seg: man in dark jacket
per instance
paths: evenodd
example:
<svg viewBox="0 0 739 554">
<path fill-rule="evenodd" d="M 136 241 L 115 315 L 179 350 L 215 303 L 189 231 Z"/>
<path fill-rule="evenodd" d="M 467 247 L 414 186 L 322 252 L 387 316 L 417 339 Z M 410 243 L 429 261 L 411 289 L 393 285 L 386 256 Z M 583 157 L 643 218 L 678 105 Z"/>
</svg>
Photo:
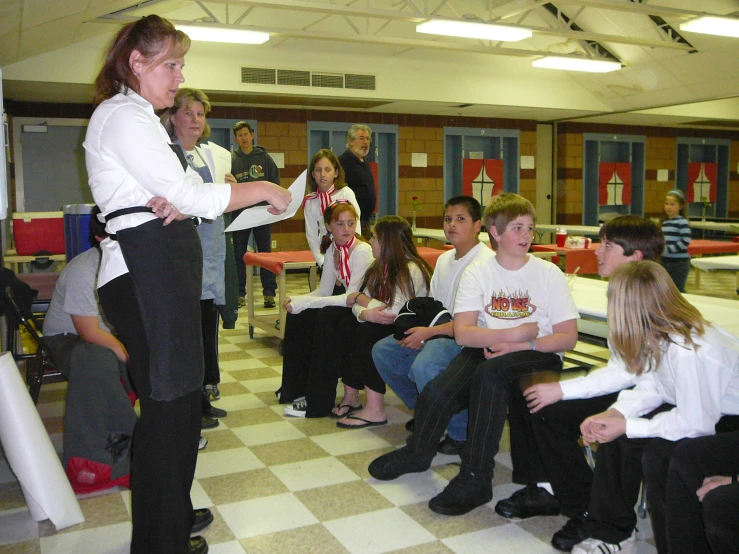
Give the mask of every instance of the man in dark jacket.
<svg viewBox="0 0 739 554">
<path fill-rule="evenodd" d="M 235 139 L 239 146 L 232 154 L 232 165 L 231 172 L 239 183 L 265 180 L 280 185 L 279 171 L 275 163 L 263 147 L 253 145 L 254 133 L 249 123 L 242 121 L 234 126 L 233 130 Z M 246 286 L 246 270 L 243 258 L 247 250 L 250 235 L 253 229 L 257 252 L 271 252 L 271 223 L 250 229 L 233 232 L 234 257 L 236 262 L 239 290 L 239 307 L 245 306 Z M 263 291 L 265 309 L 275 307 L 276 283 L 275 274 L 261 269 L 260 274 Z M 234 219 L 244 210 L 238 210 L 232 213 Z"/>
<path fill-rule="evenodd" d="M 365 237 L 370 236 L 371 222 L 376 205 L 375 182 L 368 163 L 365 158 L 369 153 L 371 143 L 372 131 L 368 125 L 353 124 L 347 132 L 347 150 L 338 158 L 344 170 L 346 183 L 355 194 L 360 210 L 360 220 L 362 232 Z"/>
</svg>

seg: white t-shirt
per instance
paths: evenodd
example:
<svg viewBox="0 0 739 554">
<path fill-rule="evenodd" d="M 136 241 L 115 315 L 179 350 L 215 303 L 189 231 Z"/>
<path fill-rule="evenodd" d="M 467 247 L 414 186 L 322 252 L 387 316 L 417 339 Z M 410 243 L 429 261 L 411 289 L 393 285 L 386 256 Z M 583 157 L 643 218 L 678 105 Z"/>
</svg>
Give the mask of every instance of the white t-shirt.
<svg viewBox="0 0 739 554">
<path fill-rule="evenodd" d="M 454 314 L 466 312 L 478 312 L 478 327 L 492 329 L 506 329 L 516 327 L 526 323 L 537 323 L 539 327 L 538 338 L 553 334 L 553 326 L 562 322 L 580 318 L 564 275 L 558 267 L 550 262 L 531 256 L 521 269 L 514 271 L 503 269 L 495 256 L 486 260 L 472 263 L 465 271 L 460 281 L 455 302 Z"/>
<path fill-rule="evenodd" d="M 471 249 L 466 255 L 459 259 L 455 259 L 456 250 L 447 251 L 439 257 L 431 280 L 429 295 L 442 303 L 448 311 L 453 312 L 458 285 L 465 269 L 473 262 L 487 260 L 496 254 L 486 245 L 478 242 L 478 245 Z"/>
<path fill-rule="evenodd" d="M 321 240 L 327 233 L 322 212 L 320 206 L 320 198 L 316 198 L 305 201 L 304 213 L 306 236 L 310 249 L 319 266 L 324 266 L 324 255 L 320 251 Z M 331 196 L 332 200 L 344 199 L 349 201 L 355 207 L 358 217 L 362 215 L 354 193 L 350 187 L 346 186 L 335 191 L 333 195 Z M 355 232 L 361 235 L 361 228 L 359 218 L 357 218 Z"/>
</svg>

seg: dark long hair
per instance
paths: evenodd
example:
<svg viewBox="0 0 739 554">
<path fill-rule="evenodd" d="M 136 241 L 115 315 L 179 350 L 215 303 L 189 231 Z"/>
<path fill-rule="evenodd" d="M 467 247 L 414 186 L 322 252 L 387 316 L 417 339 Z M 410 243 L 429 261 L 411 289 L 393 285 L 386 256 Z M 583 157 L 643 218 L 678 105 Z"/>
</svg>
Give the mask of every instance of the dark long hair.
<svg viewBox="0 0 739 554">
<path fill-rule="evenodd" d="M 427 291 L 430 284 L 431 275 L 433 271 L 429 265 L 418 253 L 413 241 L 413 237 L 410 225 L 404 218 L 392 215 L 379 218 L 374 225 L 373 232 L 380 245 L 380 254 L 367 271 L 361 289 L 366 289 L 370 296 L 388 305 L 394 302 L 396 292 L 400 290 L 407 298 L 414 298 L 416 294 L 409 270 L 409 264 L 414 261 L 422 271 Z"/>
<path fill-rule="evenodd" d="M 116 35 L 108 48 L 102 67 L 95 81 L 94 90 L 94 104 L 99 103 L 129 89 L 139 92 L 139 80 L 130 66 L 130 56 L 134 50 L 140 52 L 145 59 L 152 62 L 159 58 L 184 56 L 190 48 L 190 39 L 184 32 L 177 30 L 171 22 L 156 15 L 149 15 L 123 26 Z"/>
<path fill-rule="evenodd" d="M 337 173 L 334 183 L 335 190 L 338 190 L 347 186 L 345 180 L 345 172 L 336 155 L 330 149 L 320 149 L 312 158 L 308 168 L 309 186 L 311 191 L 315 193 L 318 189 L 318 186 L 314 179 L 312 174 L 317 162 L 324 158 L 328 159 L 335 169 Z"/>
</svg>

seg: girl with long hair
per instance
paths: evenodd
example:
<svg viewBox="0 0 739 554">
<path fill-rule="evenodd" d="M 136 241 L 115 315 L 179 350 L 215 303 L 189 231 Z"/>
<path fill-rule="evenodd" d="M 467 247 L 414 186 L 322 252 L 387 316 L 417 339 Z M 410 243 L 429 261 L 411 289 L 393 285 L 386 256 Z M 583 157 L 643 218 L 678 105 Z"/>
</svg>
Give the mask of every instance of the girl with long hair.
<svg viewBox="0 0 739 554">
<path fill-rule="evenodd" d="M 336 385 L 347 342 L 342 338 L 343 330 L 351 326 L 353 315 L 347 304 L 347 296 L 358 291 L 368 268 L 374 260 L 371 247 L 356 231 L 359 219 L 357 211 L 352 204 L 345 200 L 338 200 L 329 205 L 324 212 L 324 224 L 329 233 L 322 238 L 321 251 L 328 260 L 324 265 L 319 287 L 307 295 L 290 297 L 285 300 L 285 307 L 288 313 L 283 348 L 283 364 L 282 385 L 278 392 L 279 402 L 289 405 L 284 408 L 285 415 L 296 417 L 323 417 L 331 415 L 336 395 Z"/>
<path fill-rule="evenodd" d="M 384 397 L 386 387 L 375 366 L 371 355 L 373 344 L 394 332 L 393 322 L 405 302 L 417 296 L 426 296 L 429 288 L 432 269 L 418 253 L 414 244 L 411 228 L 406 220 L 397 216 L 386 216 L 377 220 L 373 229 L 373 236 L 370 241 L 375 260 L 366 273 L 359 291 L 348 296 L 347 306 L 351 306 L 357 322 L 352 342 L 351 361 L 348 374 L 344 375 L 344 397 L 333 413 L 342 418 L 336 425 L 342 428 L 356 428 L 383 425 L 387 423 L 384 407 Z M 366 390 L 367 405 L 362 409 L 358 396 L 361 388 Z"/>
<path fill-rule="evenodd" d="M 320 247 L 323 238 L 327 233 L 323 216 L 325 210 L 333 201 L 343 199 L 349 201 L 354 207 L 359 218 L 361 212 L 354 193 L 346 184 L 344 171 L 337 157 L 331 150 L 321 149 L 311 159 L 308 169 L 308 180 L 311 193 L 306 195 L 303 202 L 306 236 L 310 249 L 319 266 L 324 266 L 324 255 Z M 361 234 L 359 219 L 357 219 L 356 228 L 356 233 Z"/>
<path fill-rule="evenodd" d="M 587 538 L 573 548 L 573 553 L 632 551 L 635 547 L 636 503 L 642 479 L 646 482 L 654 533 L 659 553 L 666 552 L 665 493 L 670 455 L 681 441 L 715 433 L 717 428 L 736 423 L 739 412 L 739 340 L 705 320 L 697 309 L 684 299 L 663 267 L 653 261 L 639 261 L 621 265 L 611 275 L 608 291 L 609 344 L 614 358 L 634 377 L 634 389 L 624 390 L 610 409 L 586 419 L 581 426 L 584 442 L 600 444 L 584 532 Z"/>
</svg>

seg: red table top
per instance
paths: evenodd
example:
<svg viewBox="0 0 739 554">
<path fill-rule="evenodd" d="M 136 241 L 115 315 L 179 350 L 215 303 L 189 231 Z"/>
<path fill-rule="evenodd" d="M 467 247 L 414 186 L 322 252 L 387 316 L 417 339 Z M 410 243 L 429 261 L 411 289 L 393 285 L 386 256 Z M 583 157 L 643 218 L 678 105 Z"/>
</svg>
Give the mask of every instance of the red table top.
<svg viewBox="0 0 739 554">
<path fill-rule="evenodd" d="M 588 248 L 572 248 L 560 247 L 555 244 L 535 245 L 531 246 L 532 251 L 553 251 L 565 255 L 565 273 L 574 273 L 577 268 L 577 274 L 594 274 L 598 273 L 598 266 L 595 251 L 600 245 L 591 243 Z M 553 259 L 553 263 L 558 263 L 558 260 Z"/>
<path fill-rule="evenodd" d="M 708 254 L 737 253 L 739 252 L 739 243 L 735 242 L 722 241 L 698 239 L 693 239 L 688 247 L 688 253 L 692 256 L 696 256 Z"/>
</svg>

